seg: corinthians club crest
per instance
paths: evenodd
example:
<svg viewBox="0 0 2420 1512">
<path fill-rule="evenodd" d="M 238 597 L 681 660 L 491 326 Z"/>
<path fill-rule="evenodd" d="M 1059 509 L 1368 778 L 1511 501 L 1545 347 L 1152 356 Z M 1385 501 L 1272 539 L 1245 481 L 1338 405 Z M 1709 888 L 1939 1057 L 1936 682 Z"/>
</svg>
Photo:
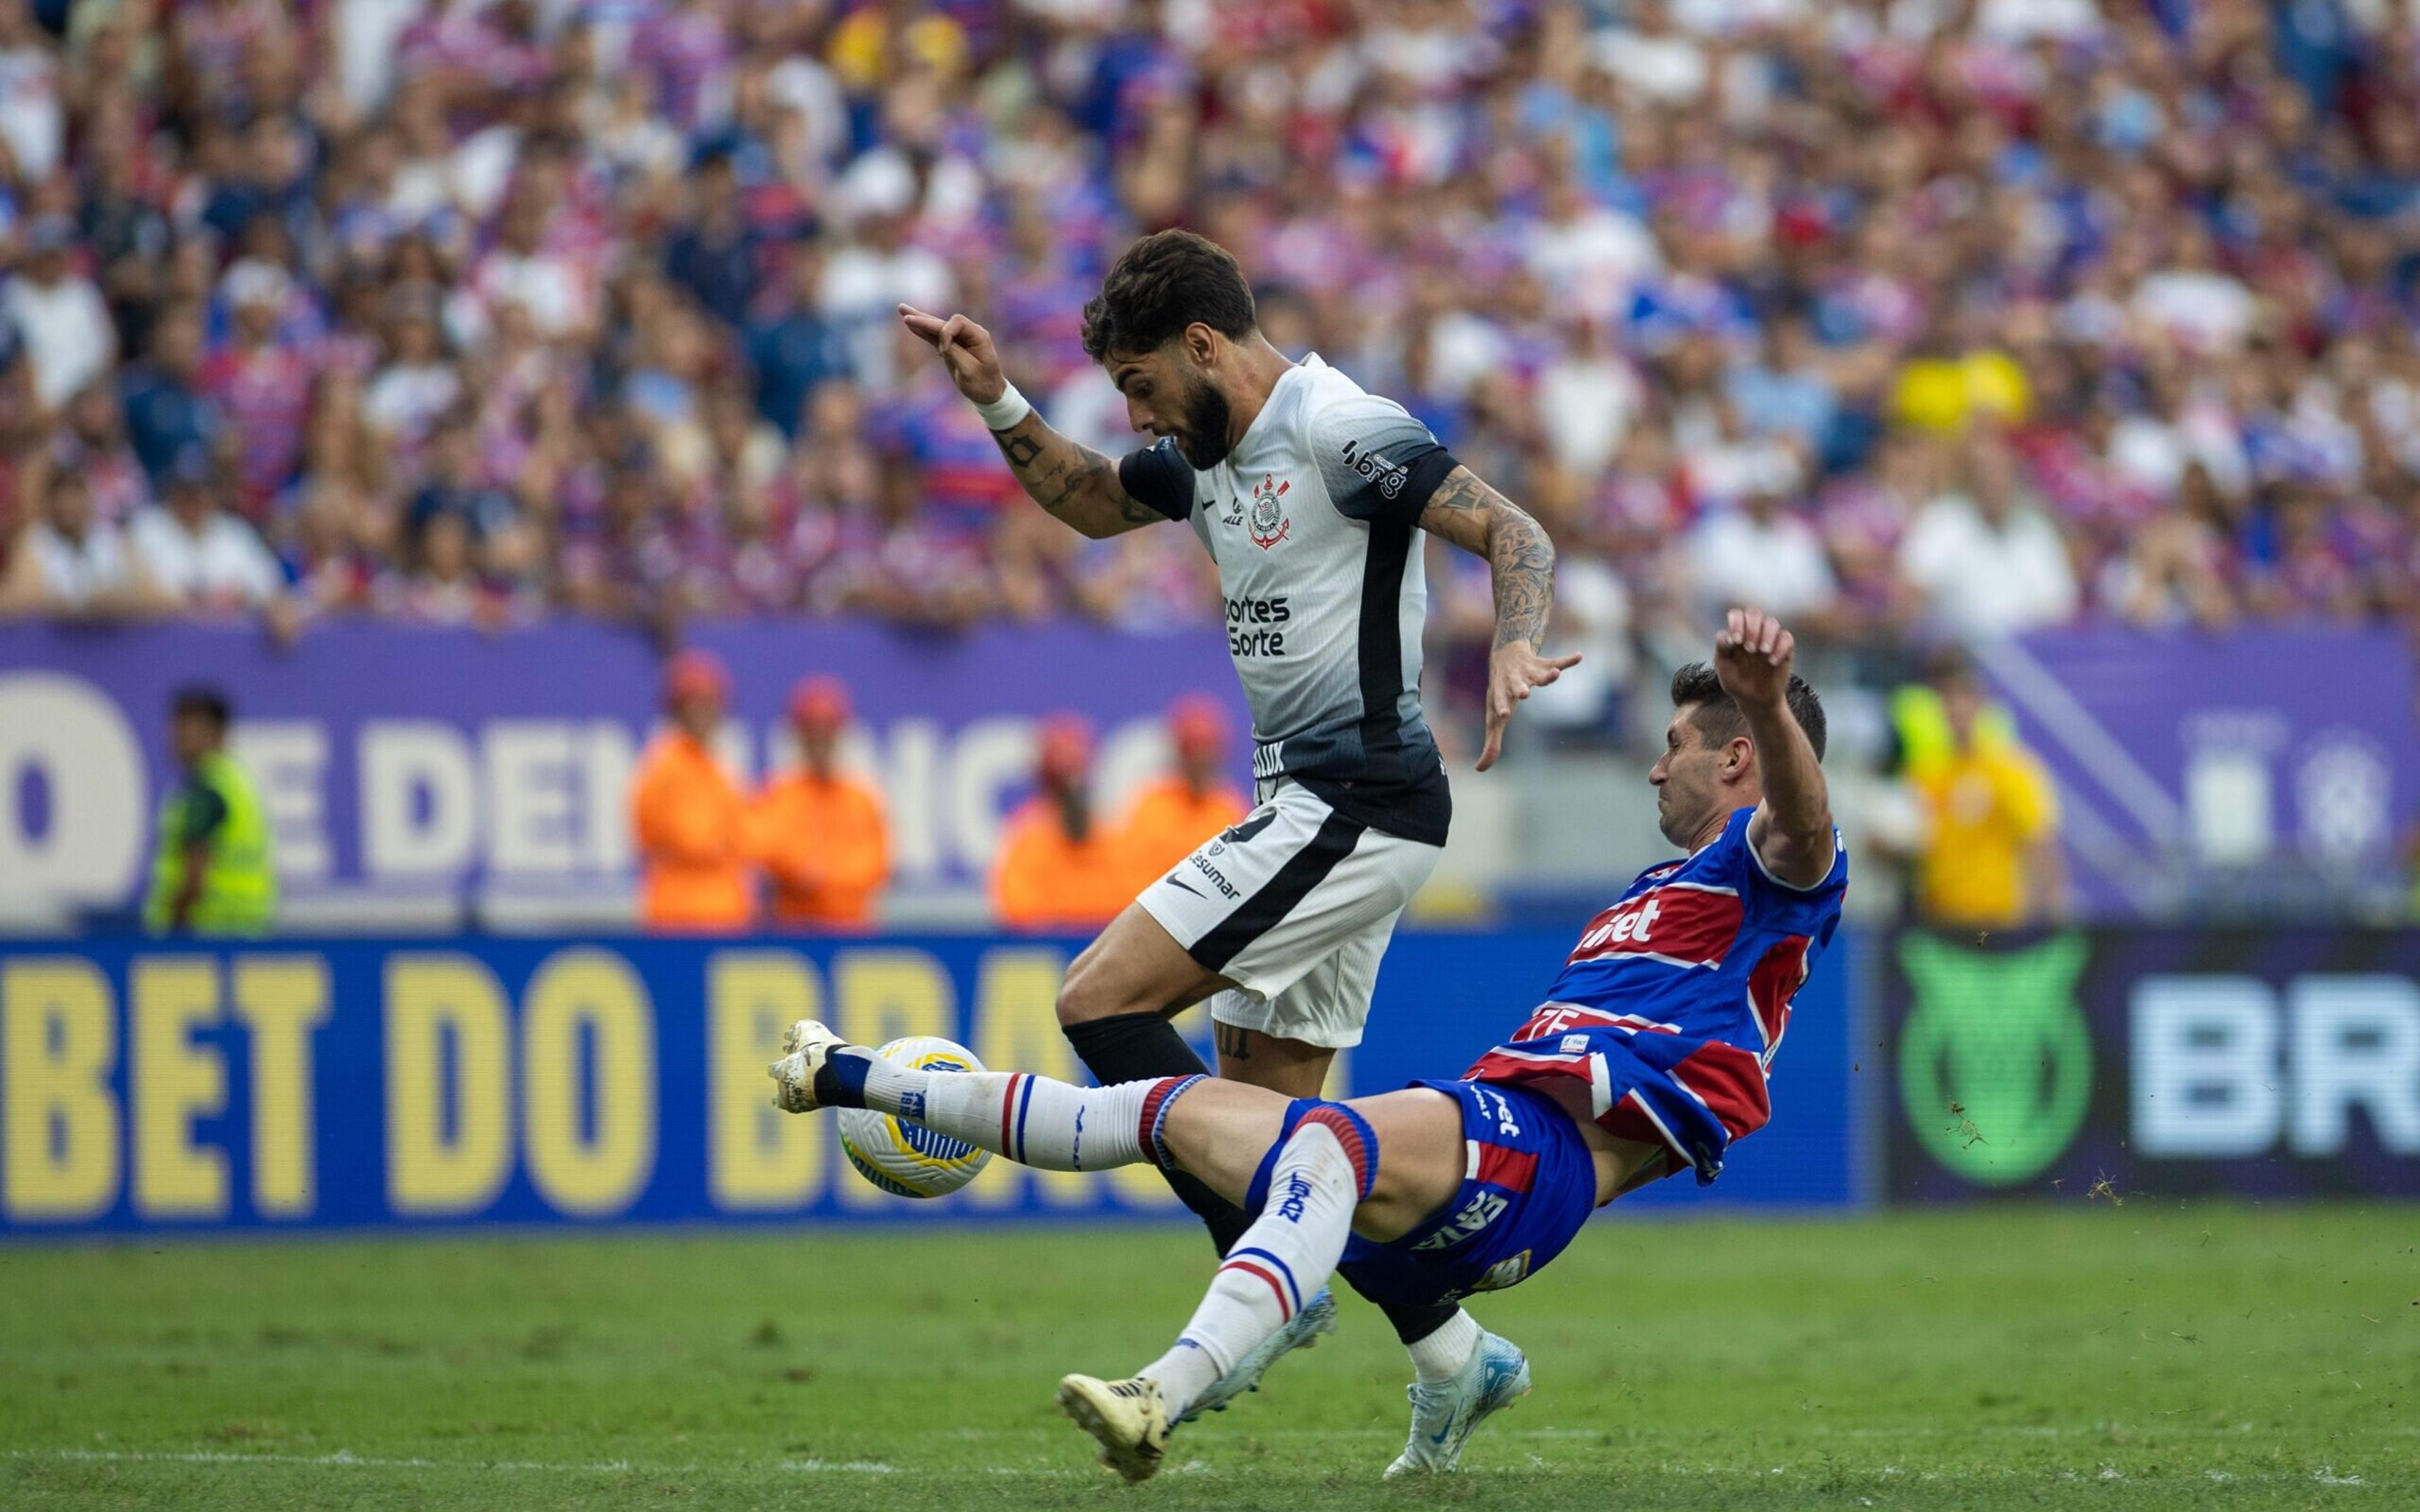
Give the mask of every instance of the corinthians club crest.
<svg viewBox="0 0 2420 1512">
<path fill-rule="evenodd" d="M 1266 550 L 1286 538 L 1290 530 L 1290 518 L 1283 514 L 1282 499 L 1291 484 L 1276 481 L 1272 475 L 1264 474 L 1264 479 L 1253 486 L 1248 523 L 1248 532 L 1253 543 Z"/>
</svg>

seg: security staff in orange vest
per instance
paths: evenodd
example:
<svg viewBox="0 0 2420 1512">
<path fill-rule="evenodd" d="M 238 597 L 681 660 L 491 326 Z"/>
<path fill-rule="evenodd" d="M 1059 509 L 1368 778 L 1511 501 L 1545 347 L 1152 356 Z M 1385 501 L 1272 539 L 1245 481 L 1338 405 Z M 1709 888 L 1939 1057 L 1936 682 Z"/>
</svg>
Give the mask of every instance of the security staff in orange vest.
<svg viewBox="0 0 2420 1512">
<path fill-rule="evenodd" d="M 706 652 L 686 651 L 667 666 L 664 692 L 671 726 L 645 752 L 633 783 L 631 798 L 634 832 L 643 870 L 640 919 L 646 928 L 666 932 L 721 932 L 746 929 L 754 913 L 746 802 L 710 746 L 727 705 L 728 677 L 721 662 Z"/>
<path fill-rule="evenodd" d="M 1094 814 L 1088 777 L 1093 752 L 1090 728 L 1075 715 L 1058 714 L 1046 720 L 1040 738 L 1037 766 L 1038 793 L 1010 818 L 991 878 L 995 909 L 1001 923 L 1015 929 L 1083 933 L 1104 926 L 1131 901 L 1133 890 L 1120 839 Z"/>
<path fill-rule="evenodd" d="M 1172 703 L 1167 717 L 1167 730 L 1175 761 L 1171 773 L 1142 789 L 1133 800 L 1121 827 L 1128 858 L 1131 890 L 1137 892 L 1183 861 L 1203 841 L 1244 819 L 1249 807 L 1242 792 L 1226 779 L 1222 767 L 1229 753 L 1229 728 L 1224 710 L 1212 697 L 1191 693 Z"/>
<path fill-rule="evenodd" d="M 872 902 L 889 873 L 889 841 L 881 798 L 870 786 L 840 772 L 835 760 L 837 743 L 850 717 L 849 695 L 838 680 L 810 675 L 795 687 L 788 709 L 802 758 L 797 770 L 769 779 L 755 800 L 753 813 L 758 853 L 773 884 L 772 917 L 777 925 L 811 928 L 863 928 L 872 921 Z"/>
</svg>

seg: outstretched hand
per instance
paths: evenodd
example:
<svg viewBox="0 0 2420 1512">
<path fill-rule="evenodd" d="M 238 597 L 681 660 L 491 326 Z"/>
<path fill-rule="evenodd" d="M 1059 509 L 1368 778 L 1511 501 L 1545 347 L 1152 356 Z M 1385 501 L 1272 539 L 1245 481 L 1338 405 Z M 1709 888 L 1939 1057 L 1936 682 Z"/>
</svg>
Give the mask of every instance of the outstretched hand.
<svg viewBox="0 0 2420 1512">
<path fill-rule="evenodd" d="M 1785 702 L 1792 673 L 1794 638 L 1776 617 L 1754 609 L 1732 609 L 1715 639 L 1714 668 L 1722 687 L 1739 704 L 1771 705 Z"/>
<path fill-rule="evenodd" d="M 1518 702 L 1527 700 L 1533 689 L 1555 682 L 1561 672 L 1582 660 L 1579 653 L 1552 658 L 1542 657 L 1527 641 L 1513 640 L 1497 645 L 1491 654 L 1484 745 L 1475 769 L 1484 772 L 1492 767 L 1499 758 L 1502 734 Z"/>
<path fill-rule="evenodd" d="M 1002 397 L 1007 386 L 992 337 L 985 329 L 962 314 L 941 317 L 903 303 L 896 310 L 907 329 L 938 350 L 956 388 L 968 400 L 980 405 L 994 403 Z"/>
</svg>

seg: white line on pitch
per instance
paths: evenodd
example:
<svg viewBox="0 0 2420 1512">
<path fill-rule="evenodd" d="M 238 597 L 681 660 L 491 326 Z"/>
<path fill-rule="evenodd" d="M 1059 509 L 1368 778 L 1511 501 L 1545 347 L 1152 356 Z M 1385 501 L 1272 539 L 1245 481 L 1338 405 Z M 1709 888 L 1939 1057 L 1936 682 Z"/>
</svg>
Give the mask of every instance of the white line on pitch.
<svg viewBox="0 0 2420 1512">
<path fill-rule="evenodd" d="M 318 1457 L 221 1451 L 117 1451 L 73 1448 L 19 1449 L 1 1451 L 9 1459 L 41 1459 L 69 1462 L 263 1465 L 296 1468 L 346 1467 L 384 1470 L 400 1469 L 472 1470 L 584 1474 L 685 1474 L 709 1468 L 696 1465 L 637 1466 L 626 1460 L 578 1463 L 517 1460 L 439 1460 L 423 1458 L 388 1458 L 361 1456 L 343 1449 Z M 830 1460 L 808 1458 L 779 1460 L 773 1468 L 789 1473 L 892 1473 L 898 1467 L 876 1459 Z"/>
</svg>

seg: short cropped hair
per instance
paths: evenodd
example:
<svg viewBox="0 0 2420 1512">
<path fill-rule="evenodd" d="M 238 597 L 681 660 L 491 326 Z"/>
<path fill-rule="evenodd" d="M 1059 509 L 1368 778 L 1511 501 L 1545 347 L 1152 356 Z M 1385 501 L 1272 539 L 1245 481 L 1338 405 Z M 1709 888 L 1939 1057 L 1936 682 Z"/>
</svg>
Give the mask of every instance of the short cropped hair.
<svg viewBox="0 0 2420 1512">
<path fill-rule="evenodd" d="M 1130 246 L 1113 265 L 1099 292 L 1084 308 L 1082 334 L 1085 351 L 1094 362 L 1105 362 L 1112 353 L 1133 355 L 1154 351 L 1198 321 L 1232 338 L 1242 338 L 1257 329 L 1257 317 L 1252 292 L 1236 259 L 1221 246 L 1193 232 L 1171 229 L 1147 236 Z"/>
<path fill-rule="evenodd" d="M 1731 696 L 1724 689 L 1714 670 L 1704 662 L 1685 664 L 1673 674 L 1669 694 L 1674 709 L 1692 709 L 1691 720 L 1710 744 L 1726 742 L 1746 733 L 1745 717 Z M 1826 719 L 1820 699 L 1806 680 L 1792 673 L 1786 695 L 1787 706 L 1821 763 L 1826 748 Z"/>
<path fill-rule="evenodd" d="M 219 731 L 225 731 L 230 720 L 230 706 L 226 696 L 215 687 L 194 685 L 179 688 L 172 696 L 170 707 L 172 719 L 194 717 L 205 719 Z"/>
</svg>

